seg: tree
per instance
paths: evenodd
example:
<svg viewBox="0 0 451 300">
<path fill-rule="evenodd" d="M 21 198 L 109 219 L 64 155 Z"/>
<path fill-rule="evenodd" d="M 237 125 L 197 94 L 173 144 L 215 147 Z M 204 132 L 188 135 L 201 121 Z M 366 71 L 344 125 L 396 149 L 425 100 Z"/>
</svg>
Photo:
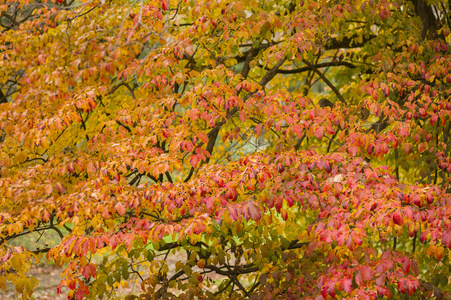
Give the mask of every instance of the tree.
<svg viewBox="0 0 451 300">
<path fill-rule="evenodd" d="M 450 298 L 451 200 L 450 196 L 451 60 L 449 44 L 451 5 L 448 1 L 402 0 L 294 1 L 193 1 L 154 0 L 128 1 L 12 0 L 1 3 L 0 147 L 0 288 L 10 280 L 24 299 L 29 298 L 39 282 L 27 273 L 32 263 L 45 257 L 65 269 L 60 287 L 67 286 L 70 299 L 115 298 L 118 285 L 136 279 L 142 289 L 126 299 L 198 298 L 203 299 L 313 299 Z M 42 248 L 21 244 L 24 236 L 55 231 L 62 241 Z M 168 255 L 178 257 L 175 266 L 167 264 Z"/>
</svg>

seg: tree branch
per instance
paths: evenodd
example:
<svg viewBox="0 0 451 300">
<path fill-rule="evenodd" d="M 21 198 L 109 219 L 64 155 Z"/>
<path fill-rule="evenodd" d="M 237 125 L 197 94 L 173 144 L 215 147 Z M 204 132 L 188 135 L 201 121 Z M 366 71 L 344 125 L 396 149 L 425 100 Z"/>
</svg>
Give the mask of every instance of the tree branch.
<svg viewBox="0 0 451 300">
<path fill-rule="evenodd" d="M 295 74 L 304 72 L 312 70 L 314 71 L 314 68 L 321 68 L 335 66 L 344 66 L 348 67 L 352 69 L 358 67 L 353 64 L 352 63 L 343 61 L 335 62 L 331 61 L 333 62 L 330 62 L 322 63 L 310 66 L 300 68 L 291 70 L 280 69 L 276 72 L 279 74 Z M 264 68 L 267 69 L 269 68 Z"/>
<path fill-rule="evenodd" d="M 246 58 L 243 67 L 241 71 L 241 76 L 242 74 L 243 78 L 247 78 L 248 74 L 250 70 L 250 63 L 255 56 L 256 55 L 257 55 L 259 51 L 256 49 L 252 49 L 247 53 Z"/>
<path fill-rule="evenodd" d="M 347 104 L 345 100 L 338 90 L 316 67 L 312 65 L 308 62 L 306 60 L 302 60 L 305 64 L 312 68 L 315 73 L 331 88 L 336 95 L 339 100 L 345 105 L 347 105 Z"/>
<path fill-rule="evenodd" d="M 121 83 L 114 87 L 112 89 L 108 94 L 111 94 L 115 92 L 119 87 L 124 86 L 129 90 L 133 99 L 133 100 L 137 100 L 136 99 L 133 89 L 125 82 L 121 82 Z"/>
<path fill-rule="evenodd" d="M 411 0 L 415 7 L 415 12 L 420 18 L 423 24 L 421 32 L 421 36 L 424 40 L 428 34 L 432 37 L 436 37 L 438 28 L 438 22 L 430 5 L 426 1 L 422 0 Z"/>
<path fill-rule="evenodd" d="M 363 37 L 361 41 L 360 42 L 356 41 L 360 37 L 356 35 L 357 36 L 347 37 L 343 37 L 340 41 L 334 38 L 334 39 L 329 40 L 329 42 L 325 45 L 325 49 L 328 50 L 333 50 L 345 48 L 347 49 L 352 48 L 360 48 L 366 45 L 370 41 L 375 38 L 376 38 L 376 35 L 370 35 L 366 37 Z"/>
<path fill-rule="evenodd" d="M 206 149 L 210 154 L 213 152 L 214 147 L 217 137 L 222 126 L 239 111 L 239 108 L 235 106 L 227 113 L 226 118 L 216 124 L 214 128 L 209 131 L 207 135 L 209 139 Z M 277 70 L 284 64 L 285 58 L 283 58 L 272 67 L 259 82 L 259 86 L 263 87 L 277 74 Z M 194 172 L 194 168 L 190 168 L 190 172 L 186 178 L 185 178 L 184 182 L 188 182 L 192 176 Z M 243 100 L 245 101 L 251 97 L 255 92 L 250 92 L 245 96 Z M 201 142 L 195 147 L 200 147 L 204 144 Z M 204 163 L 208 163 L 210 158 L 208 157 Z"/>
</svg>

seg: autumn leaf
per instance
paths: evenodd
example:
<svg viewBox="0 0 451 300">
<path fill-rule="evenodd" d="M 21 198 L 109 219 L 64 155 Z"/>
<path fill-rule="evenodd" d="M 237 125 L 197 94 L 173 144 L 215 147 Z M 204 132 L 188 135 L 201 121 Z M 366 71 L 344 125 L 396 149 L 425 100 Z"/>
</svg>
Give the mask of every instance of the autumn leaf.
<svg viewBox="0 0 451 300">
<path fill-rule="evenodd" d="M 201 259 L 197 262 L 197 266 L 202 269 L 203 269 L 206 263 L 205 259 Z"/>
<path fill-rule="evenodd" d="M 200 160 L 198 155 L 194 154 L 192 156 L 191 154 L 190 163 L 193 168 L 196 168 Z"/>
<path fill-rule="evenodd" d="M 403 223 L 403 216 L 401 212 L 398 211 L 393 214 L 393 222 L 398 225 L 402 225 Z"/>
<path fill-rule="evenodd" d="M 324 128 L 323 126 L 319 126 L 314 130 L 314 134 L 317 139 L 321 140 L 322 136 L 323 136 Z"/>
<path fill-rule="evenodd" d="M 208 142 L 208 137 L 204 132 L 200 132 L 196 134 L 199 139 L 205 144 L 209 143 Z"/>
<path fill-rule="evenodd" d="M 352 289 L 352 280 L 347 278 L 343 278 L 345 279 L 340 279 L 340 282 L 343 288 L 343 292 L 344 291 L 347 293 L 351 293 Z"/>
<path fill-rule="evenodd" d="M 404 138 L 408 136 L 409 134 L 409 130 L 407 126 L 404 126 L 400 128 L 399 132 L 400 136 Z"/>
<path fill-rule="evenodd" d="M 91 161 L 89 161 L 86 167 L 87 174 L 88 173 L 91 177 L 96 171 L 96 167 L 95 167 L 93 162 Z"/>
<path fill-rule="evenodd" d="M 371 268 L 372 267 L 366 266 L 362 266 L 360 270 L 363 276 L 366 281 L 369 281 L 373 279 L 373 272 Z"/>
<path fill-rule="evenodd" d="M 51 195 L 53 191 L 53 186 L 50 184 L 49 184 L 45 186 L 44 189 L 44 190 L 47 195 Z"/>
<path fill-rule="evenodd" d="M 92 298 L 107 290 L 123 297 L 120 287 L 135 278 L 140 291 L 126 296 L 132 298 L 171 298 L 193 295 L 202 299 L 276 298 L 281 299 L 349 298 L 368 299 L 387 297 L 445 298 L 450 293 L 444 288 L 451 273 L 441 265 L 451 247 L 451 237 L 447 223 L 451 216 L 449 132 L 451 104 L 451 57 L 448 3 L 424 1 L 314 1 L 297 3 L 281 0 L 271 6 L 253 1 L 207 1 L 205 6 L 193 1 L 109 1 L 72 7 L 68 1 L 43 1 L 37 9 L 31 0 L 0 3 L 2 37 L 0 87 L 0 253 L 1 266 L 0 289 L 12 285 L 20 298 L 32 298 L 38 284 L 29 269 L 45 260 L 65 267 L 58 291 L 76 299 Z M 47 237 L 48 231 L 58 234 L 58 240 L 46 245 L 32 235 Z M 216 285 L 210 285 L 210 278 L 220 278 Z"/>
<path fill-rule="evenodd" d="M 442 240 L 442 244 L 451 249 L 451 233 L 447 233 L 443 235 Z"/>
<path fill-rule="evenodd" d="M 169 4 L 168 0 L 162 0 L 162 7 L 163 11 L 165 11 L 169 8 Z"/>
<path fill-rule="evenodd" d="M 89 264 L 84 267 L 83 266 L 83 270 L 82 275 L 87 279 L 89 279 L 91 277 L 95 277 L 96 273 L 96 269 L 95 265 L 91 264 Z"/>
<path fill-rule="evenodd" d="M 58 191 L 60 194 L 64 194 L 66 190 L 64 186 L 59 182 L 57 182 L 56 185 L 56 187 Z"/>
<path fill-rule="evenodd" d="M 122 202 L 117 202 L 119 203 L 116 203 L 115 207 L 114 207 L 118 214 L 122 216 L 125 215 L 126 211 L 126 207 L 125 206 Z"/>
<path fill-rule="evenodd" d="M 258 221 L 262 218 L 261 217 L 262 213 L 261 212 L 259 208 L 258 208 L 254 202 L 249 202 L 248 206 L 250 218 L 251 217 L 253 220 Z"/>
</svg>

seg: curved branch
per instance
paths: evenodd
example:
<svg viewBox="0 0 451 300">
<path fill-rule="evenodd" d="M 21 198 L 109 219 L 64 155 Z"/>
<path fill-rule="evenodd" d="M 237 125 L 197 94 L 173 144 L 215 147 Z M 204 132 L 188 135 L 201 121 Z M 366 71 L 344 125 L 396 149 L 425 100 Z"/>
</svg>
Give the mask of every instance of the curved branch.
<svg viewBox="0 0 451 300">
<path fill-rule="evenodd" d="M 243 67 L 241 71 L 241 76 L 242 74 L 243 78 L 247 78 L 248 74 L 250 70 L 250 63 L 254 57 L 258 54 L 259 50 L 255 49 L 252 49 L 247 53 L 246 58 Z"/>
<path fill-rule="evenodd" d="M 312 65 L 308 62 L 306 60 L 302 60 L 303 62 L 311 68 L 333 91 L 336 95 L 339 100 L 345 105 L 347 105 L 346 101 L 345 100 L 338 90 L 316 67 Z"/>
<path fill-rule="evenodd" d="M 345 66 L 352 69 L 358 67 L 353 64 L 348 62 L 342 61 L 338 62 L 329 62 L 312 65 L 312 67 L 309 66 L 291 70 L 288 70 L 280 69 L 276 72 L 279 74 L 295 74 L 304 72 L 312 70 L 314 71 L 313 67 L 314 68 L 321 68 L 335 66 Z"/>
<path fill-rule="evenodd" d="M 328 44 L 325 45 L 325 49 L 328 50 L 333 50 L 345 48 L 347 49 L 354 48 L 360 48 L 366 45 L 370 41 L 375 38 L 376 38 L 376 35 L 370 35 L 367 37 L 363 37 L 363 38 L 356 35 L 357 36 L 347 37 L 343 37 L 343 38 L 339 40 L 335 39 L 331 39 Z M 357 41 L 360 37 L 361 41 Z"/>
<path fill-rule="evenodd" d="M 259 85 L 263 88 L 277 73 L 277 72 L 281 66 L 282 66 L 285 61 L 286 58 L 282 58 L 273 68 L 271 68 L 265 76 L 260 80 Z"/>
<path fill-rule="evenodd" d="M 111 94 L 115 92 L 119 87 L 124 86 L 129 90 L 133 99 L 133 100 L 137 100 L 136 99 L 133 89 L 125 82 L 122 82 L 113 88 L 112 89 L 108 94 Z"/>
<path fill-rule="evenodd" d="M 46 253 L 50 251 L 52 249 L 50 248 L 45 248 L 43 249 L 37 249 L 33 251 L 31 251 L 32 253 L 37 254 L 42 253 Z"/>
</svg>

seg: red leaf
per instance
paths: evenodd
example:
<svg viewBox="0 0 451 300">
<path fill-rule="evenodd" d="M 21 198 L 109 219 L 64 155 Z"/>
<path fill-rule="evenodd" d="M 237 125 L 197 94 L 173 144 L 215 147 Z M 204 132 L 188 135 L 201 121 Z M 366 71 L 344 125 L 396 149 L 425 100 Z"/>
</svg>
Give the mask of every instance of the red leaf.
<svg viewBox="0 0 451 300">
<path fill-rule="evenodd" d="M 355 277 L 355 280 L 358 286 L 360 286 L 363 282 L 363 278 L 362 274 L 360 270 L 358 270 Z"/>
<path fill-rule="evenodd" d="M 73 174 L 75 173 L 75 169 L 74 164 L 75 163 L 71 162 L 67 165 L 67 171 L 72 174 Z"/>
<path fill-rule="evenodd" d="M 198 155 L 192 155 L 190 159 L 190 163 L 193 168 L 196 168 L 200 160 Z"/>
<path fill-rule="evenodd" d="M 412 144 L 410 143 L 404 143 L 402 147 L 403 151 L 407 154 L 410 154 L 412 151 Z"/>
<path fill-rule="evenodd" d="M 442 244 L 451 249 L 451 233 L 447 233 L 443 235 L 442 240 Z"/>
<path fill-rule="evenodd" d="M 335 134 L 335 131 L 331 125 L 327 125 L 326 128 L 326 132 L 331 135 Z"/>
<path fill-rule="evenodd" d="M 50 217 L 50 214 L 48 210 L 46 209 L 45 209 L 42 214 L 42 220 L 46 222 L 49 221 Z"/>
<path fill-rule="evenodd" d="M 342 285 L 343 289 L 346 293 L 350 293 L 352 290 L 352 280 L 348 278 L 343 278 L 345 279 L 341 279 L 340 282 Z"/>
<path fill-rule="evenodd" d="M 387 297 L 387 298 L 391 298 L 391 293 L 389 289 L 385 287 L 376 286 L 376 288 L 378 295 L 383 295 Z"/>
<path fill-rule="evenodd" d="M 262 133 L 262 124 L 258 124 L 255 128 L 255 130 L 257 137 L 260 137 Z"/>
<path fill-rule="evenodd" d="M 413 295 L 418 287 L 419 287 L 419 283 L 418 279 L 417 279 L 410 275 L 411 279 L 401 278 L 398 282 L 398 289 L 400 286 L 400 281 L 404 286 L 404 288 L 403 289 L 405 294 L 407 288 L 407 291 L 408 295 Z M 401 290 L 400 288 L 400 292 L 402 292 Z"/>
<path fill-rule="evenodd" d="M 234 221 L 236 221 L 240 218 L 239 217 L 237 210 L 233 207 L 229 207 L 229 210 L 228 208 L 230 218 Z"/>
<path fill-rule="evenodd" d="M 335 289 L 336 281 L 331 281 L 333 282 L 330 282 L 326 284 L 327 292 L 331 297 L 335 297 Z"/>
<path fill-rule="evenodd" d="M 348 150 L 351 156 L 356 156 L 357 152 L 358 154 L 359 148 L 353 145 L 350 145 L 348 148 Z"/>
<path fill-rule="evenodd" d="M 404 126 L 400 128 L 399 132 L 400 136 L 405 138 L 406 137 L 408 136 L 409 132 L 409 128 L 406 126 Z"/>
<path fill-rule="evenodd" d="M 162 7 L 163 11 L 166 11 L 169 7 L 169 5 L 168 0 L 162 0 Z"/>
<path fill-rule="evenodd" d="M 205 206 L 206 204 L 207 211 L 211 211 L 213 207 L 215 200 L 215 198 L 213 197 L 206 197 L 204 200 Z"/>
<path fill-rule="evenodd" d="M 260 220 L 261 218 L 261 212 L 259 208 L 258 208 L 254 202 L 250 202 L 248 205 L 248 209 L 249 211 L 250 217 L 256 221 Z"/>
<path fill-rule="evenodd" d="M 408 274 L 410 270 L 411 263 L 410 259 L 406 257 L 406 258 L 403 259 L 402 266 L 403 272 L 406 274 Z"/>
<path fill-rule="evenodd" d="M 377 286 L 385 286 L 385 281 L 386 277 L 385 273 L 382 273 L 380 276 L 375 279 L 375 282 Z"/>
<path fill-rule="evenodd" d="M 368 281 L 372 280 L 373 276 L 373 272 L 371 268 L 368 266 L 363 266 L 361 269 L 361 271 L 363 275 L 365 280 Z"/>
<path fill-rule="evenodd" d="M 70 280 L 67 285 L 69 289 L 74 290 L 75 290 L 76 286 L 76 282 L 77 284 L 76 280 Z"/>
<path fill-rule="evenodd" d="M 418 147 L 419 152 L 422 153 L 426 150 L 426 147 L 424 143 L 420 143 Z"/>
<path fill-rule="evenodd" d="M 184 145 L 185 151 L 190 152 L 192 152 L 194 148 L 193 143 L 192 145 L 191 141 L 185 141 L 184 143 L 182 142 Z"/>
<path fill-rule="evenodd" d="M 247 118 L 246 112 L 243 110 L 241 110 L 239 114 L 239 117 L 242 122 L 245 122 Z"/>
<path fill-rule="evenodd" d="M 432 127 L 436 122 L 438 120 L 438 116 L 435 114 L 433 114 L 430 119 L 430 123 Z"/>
<path fill-rule="evenodd" d="M 303 134 L 301 126 L 298 124 L 296 124 L 292 126 L 291 129 L 293 132 L 297 134 L 298 138 L 301 138 L 302 136 L 302 132 Z"/>
<path fill-rule="evenodd" d="M 284 162 L 287 167 L 290 166 L 291 166 L 292 162 L 291 158 L 287 156 L 287 158 L 286 156 Z"/>
<path fill-rule="evenodd" d="M 92 264 L 88 264 L 83 268 L 82 275 L 87 279 L 89 279 L 91 277 L 95 277 L 96 273 L 96 267 Z"/>
<path fill-rule="evenodd" d="M 85 294 L 83 290 L 79 288 L 79 290 L 78 288 L 74 295 L 76 300 L 82 300 L 84 298 Z"/>
<path fill-rule="evenodd" d="M 320 141 L 323 135 L 324 129 L 324 127 L 323 126 L 318 126 L 314 131 L 315 138 L 316 136 Z"/>
<path fill-rule="evenodd" d="M 117 240 L 115 236 L 112 236 L 109 241 L 109 245 L 112 250 L 114 250 L 117 246 Z"/>
<path fill-rule="evenodd" d="M 403 218 L 402 214 L 398 211 L 394 213 L 392 219 L 393 217 L 393 222 L 396 224 L 401 226 L 403 223 Z"/>
<path fill-rule="evenodd" d="M 236 191 L 232 189 L 228 189 L 225 193 L 224 195 L 226 198 L 226 199 L 234 201 L 237 199 L 237 193 Z"/>
<path fill-rule="evenodd" d="M 102 213 L 101 214 L 104 219 L 108 219 L 112 216 L 111 215 L 107 206 L 106 206 L 102 209 Z"/>
</svg>

